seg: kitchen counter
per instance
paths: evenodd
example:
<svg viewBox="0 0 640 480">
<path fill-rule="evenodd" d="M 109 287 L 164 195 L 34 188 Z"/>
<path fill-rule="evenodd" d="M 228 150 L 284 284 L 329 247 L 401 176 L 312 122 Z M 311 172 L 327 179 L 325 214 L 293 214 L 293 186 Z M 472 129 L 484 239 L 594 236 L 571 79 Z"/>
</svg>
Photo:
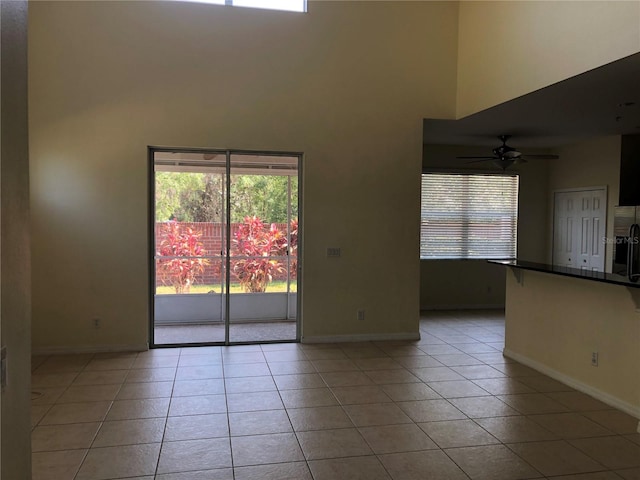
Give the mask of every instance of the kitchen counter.
<svg viewBox="0 0 640 480">
<path fill-rule="evenodd" d="M 518 269 L 534 271 L 583 279 L 588 280 L 620 285 L 633 288 L 640 288 L 640 283 L 629 281 L 627 277 L 621 275 L 609 273 L 584 270 L 573 268 L 547 264 L 541 263 L 518 260 L 488 260 L 489 263 L 511 267 Z"/>
</svg>

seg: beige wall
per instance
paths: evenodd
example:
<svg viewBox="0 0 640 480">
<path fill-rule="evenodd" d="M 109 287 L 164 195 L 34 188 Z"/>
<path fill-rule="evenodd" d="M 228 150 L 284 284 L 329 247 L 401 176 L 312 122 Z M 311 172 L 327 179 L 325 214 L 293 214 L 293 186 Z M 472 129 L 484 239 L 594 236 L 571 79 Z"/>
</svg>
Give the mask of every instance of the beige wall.
<svg viewBox="0 0 640 480">
<path fill-rule="evenodd" d="M 2 108 L 0 123 L 0 266 L 0 306 L 0 327 L 2 344 L 7 350 L 7 385 L 1 396 L 0 425 L 1 436 L 0 445 L 1 464 L 0 477 L 4 479 L 31 479 L 30 408 L 31 399 L 30 384 L 30 328 L 29 201 L 28 141 L 27 128 L 27 2 L 4 2 L 0 3 L 1 28 L 0 75 L 0 92 Z"/>
<path fill-rule="evenodd" d="M 457 3 L 441 2 L 311 2 L 307 15 L 179 2 L 33 2 L 30 6 L 30 112 L 32 177 L 34 305 L 33 342 L 34 348 L 136 348 L 147 342 L 147 145 L 157 145 L 304 151 L 304 209 L 303 336 L 417 334 L 419 301 L 418 224 L 422 123 L 423 117 L 454 117 L 457 34 Z M 324 253 L 327 246 L 342 247 L 342 258 L 328 260 Z M 92 329 L 90 318 L 102 317 L 102 329 Z M 366 323 L 355 320 L 358 308 L 366 309 Z"/>
<path fill-rule="evenodd" d="M 505 276 L 504 269 L 478 260 L 422 260 L 421 265 L 421 278 L 420 303 L 421 309 L 497 307 L 504 305 L 505 285 Z M 519 189 L 518 258 L 531 261 L 544 262 L 546 258 L 547 240 L 547 194 L 546 189 L 548 170 L 548 161 L 532 160 L 525 164 L 511 167 L 510 171 L 519 173 Z M 468 164 L 466 160 L 457 159 L 456 156 L 474 155 L 487 150 L 487 146 L 453 146 L 425 145 L 423 153 L 423 167 L 427 169 L 463 171 L 499 171 L 490 163 L 480 163 Z"/>
<path fill-rule="evenodd" d="M 604 136 L 594 138 L 583 142 L 558 149 L 560 159 L 550 162 L 548 186 L 549 192 L 548 204 L 547 227 L 549 234 L 547 240 L 547 262 L 551 264 L 553 241 L 553 194 L 556 190 L 581 188 L 599 186 L 606 186 L 608 195 L 607 204 L 607 218 L 606 237 L 613 238 L 613 207 L 618 205 L 619 189 L 621 136 Z M 605 270 L 610 272 L 614 245 L 607 243 L 605 253 Z"/>
<path fill-rule="evenodd" d="M 462 117 L 539 89 L 640 51 L 640 2 L 634 1 L 462 1 L 460 5 L 457 98 L 457 117 Z"/>
<path fill-rule="evenodd" d="M 505 353 L 566 383 L 640 418 L 640 351 L 637 346 L 640 335 L 640 316 L 630 293 L 626 287 L 535 272 L 523 271 L 522 284 L 518 284 L 511 272 L 507 273 L 507 292 Z M 599 352 L 599 367 L 591 366 L 591 352 Z"/>
</svg>

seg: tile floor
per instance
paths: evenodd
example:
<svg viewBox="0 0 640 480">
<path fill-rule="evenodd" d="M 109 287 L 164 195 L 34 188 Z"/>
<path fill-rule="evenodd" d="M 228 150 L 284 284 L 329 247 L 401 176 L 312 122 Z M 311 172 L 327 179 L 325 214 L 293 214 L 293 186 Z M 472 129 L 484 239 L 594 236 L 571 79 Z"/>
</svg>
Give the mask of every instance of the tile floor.
<svg viewBox="0 0 640 480">
<path fill-rule="evenodd" d="M 501 312 L 442 312 L 426 314 L 421 321 L 422 340 L 415 342 L 378 342 L 320 345 L 289 344 L 162 349 L 139 353 L 33 357 L 33 480 L 75 480 L 122 479 L 153 480 L 244 480 L 257 479 L 374 480 L 455 479 L 500 480 L 555 478 L 581 480 L 640 479 L 640 434 L 636 433 L 637 420 L 502 356 L 504 322 Z"/>
</svg>

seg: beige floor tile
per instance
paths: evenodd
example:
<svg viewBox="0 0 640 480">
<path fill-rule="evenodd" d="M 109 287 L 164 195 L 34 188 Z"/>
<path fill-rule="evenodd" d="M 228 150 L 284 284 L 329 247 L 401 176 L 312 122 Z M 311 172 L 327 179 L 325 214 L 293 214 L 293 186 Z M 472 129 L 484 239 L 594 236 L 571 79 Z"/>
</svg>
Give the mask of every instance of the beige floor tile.
<svg viewBox="0 0 640 480">
<path fill-rule="evenodd" d="M 166 427 L 164 435 L 164 441 L 171 441 L 190 440 L 212 438 L 225 437 L 229 435 L 229 426 L 226 414 L 223 413 L 219 414 L 192 415 L 168 417 L 166 423 Z"/>
<path fill-rule="evenodd" d="M 374 383 L 378 385 L 394 384 L 417 383 L 421 380 L 404 368 L 397 368 L 399 369 L 375 370 L 369 370 L 364 372 Z"/>
<path fill-rule="evenodd" d="M 639 424 L 639 420 L 621 411 L 609 409 L 610 410 L 586 412 L 582 414 L 606 428 L 618 434 L 632 434 L 637 433 L 637 429 Z"/>
<path fill-rule="evenodd" d="M 338 347 L 334 346 L 330 346 L 325 346 L 320 347 L 312 346 L 307 346 L 303 347 L 303 351 L 305 354 L 308 360 L 323 360 L 344 359 L 348 358 L 344 352 Z"/>
<path fill-rule="evenodd" d="M 235 364 L 224 365 L 223 369 L 225 378 L 242 377 L 246 377 L 267 376 L 272 374 L 266 362 L 264 363 L 257 363 Z"/>
<path fill-rule="evenodd" d="M 526 415 L 564 412 L 568 411 L 568 408 L 556 401 L 541 393 L 524 393 L 526 394 L 503 395 L 498 396 L 499 399 L 512 407 L 521 413 Z"/>
<path fill-rule="evenodd" d="M 320 374 L 314 373 L 312 374 L 286 375 L 276 376 L 274 374 L 273 379 L 276 385 L 279 390 L 289 390 L 313 388 L 319 388 L 327 386 L 326 385 Z"/>
<path fill-rule="evenodd" d="M 519 378 L 521 382 L 539 392 L 544 393 L 553 392 L 574 391 L 574 389 L 558 381 L 543 375 L 538 375 L 536 376 L 526 376 Z"/>
<path fill-rule="evenodd" d="M 36 390 L 40 388 L 55 387 L 66 387 L 72 384 L 72 383 L 79 374 L 74 372 L 72 373 L 57 373 L 33 374 L 31 377 L 31 387 Z"/>
<path fill-rule="evenodd" d="M 505 374 L 495 369 L 488 365 L 471 365 L 467 366 L 457 366 L 451 367 L 454 371 L 458 373 L 467 379 L 472 380 L 481 379 L 504 378 Z"/>
<path fill-rule="evenodd" d="M 222 346 L 209 346 L 205 347 L 187 347 L 172 349 L 159 349 L 157 350 L 170 352 L 173 350 L 179 351 L 181 356 L 190 355 L 206 355 L 211 356 L 217 358 L 221 358 L 222 350 Z"/>
<path fill-rule="evenodd" d="M 498 352 L 495 348 L 481 342 L 479 343 L 452 344 L 452 346 L 465 353 L 470 354 L 475 357 L 476 354 L 483 354 L 488 353 L 497 354 L 502 356 L 502 353 Z"/>
<path fill-rule="evenodd" d="M 99 448 L 92 448 L 88 453 L 77 475 L 76 480 L 103 480 L 150 475 L 154 475 L 160 449 L 160 443 L 148 444 Z"/>
<path fill-rule="evenodd" d="M 60 397 L 65 392 L 68 387 L 41 387 L 32 389 L 31 394 L 31 405 L 51 405 L 57 402 Z"/>
<path fill-rule="evenodd" d="M 533 393 L 534 391 L 532 388 L 525 385 L 514 378 L 508 377 L 502 378 L 480 379 L 473 380 L 473 383 L 477 385 L 493 395 L 502 395 L 526 393 Z"/>
<path fill-rule="evenodd" d="M 414 368 L 410 370 L 413 374 L 426 383 L 444 381 L 464 380 L 464 377 L 453 370 L 449 367 L 427 367 L 423 368 Z"/>
<path fill-rule="evenodd" d="M 103 423 L 93 444 L 93 447 L 105 447 L 125 445 L 131 445 L 143 443 L 162 443 L 166 418 L 150 418 L 148 419 L 123 420 L 119 421 L 108 421 Z"/>
<path fill-rule="evenodd" d="M 389 480 L 391 479 L 378 459 L 373 456 L 367 456 L 365 457 L 357 457 L 333 459 L 317 460 L 309 462 L 309 467 L 313 475 L 314 480 L 337 480 L 341 479 L 358 480 Z"/>
<path fill-rule="evenodd" d="M 131 368 L 173 368 L 177 367 L 180 359 L 180 357 L 176 355 L 174 356 L 170 356 L 166 355 L 162 356 L 155 355 L 157 356 L 147 356 L 145 357 L 141 356 L 135 359 L 135 360 L 131 366 Z"/>
<path fill-rule="evenodd" d="M 436 444 L 415 424 L 404 424 L 400 425 L 392 425 L 368 427 L 360 427 L 360 432 L 370 446 L 374 453 L 379 454 L 418 451 L 438 448 Z"/>
<path fill-rule="evenodd" d="M 466 419 L 468 417 L 446 400 L 442 399 L 436 399 L 432 400 L 426 400 L 401 402 L 397 405 L 416 423 L 437 421 Z"/>
<path fill-rule="evenodd" d="M 539 377 L 540 373 L 533 369 L 519 363 L 506 363 L 502 364 L 494 365 L 494 369 L 495 368 L 504 373 L 509 377 L 530 377 L 532 376 Z"/>
<path fill-rule="evenodd" d="M 509 448 L 535 468 L 546 476 L 575 474 L 593 472 L 604 470 L 603 466 L 564 441 L 551 441 L 547 442 L 538 442 L 520 443 L 508 445 Z"/>
<path fill-rule="evenodd" d="M 128 383 L 151 382 L 158 382 L 173 381 L 176 377 L 177 368 L 173 367 L 174 368 L 161 368 L 139 369 L 130 370 L 126 378 L 125 382 Z"/>
<path fill-rule="evenodd" d="M 446 450 L 447 455 L 473 480 L 511 480 L 535 478 L 543 476 L 503 445 L 491 445 L 489 446 L 483 446 L 456 448 Z"/>
<path fill-rule="evenodd" d="M 85 371 L 112 370 L 127 370 L 131 368 L 136 360 L 136 356 L 124 355 L 120 357 L 100 358 L 94 358 L 85 366 Z"/>
<path fill-rule="evenodd" d="M 175 380 L 194 380 L 203 379 L 222 378 L 224 377 L 222 365 L 210 365 L 206 366 L 196 366 L 178 367 L 175 374 Z"/>
<path fill-rule="evenodd" d="M 479 396 L 487 396 L 489 393 L 474 383 L 469 380 L 460 380 L 457 381 L 430 382 L 429 387 L 431 388 L 444 398 L 468 397 Z"/>
<path fill-rule="evenodd" d="M 284 410 L 269 410 L 265 411 L 260 411 L 236 413 L 229 413 L 229 422 L 230 432 L 232 436 L 254 435 L 292 432 L 293 430 L 287 414 Z"/>
<path fill-rule="evenodd" d="M 427 354 L 432 356 L 435 355 L 458 354 L 462 353 L 461 351 L 454 347 L 448 344 L 445 344 L 442 340 L 435 340 L 441 343 L 432 343 L 424 345 L 420 345 L 419 348 Z"/>
<path fill-rule="evenodd" d="M 411 419 L 394 403 L 380 403 L 378 404 L 352 405 L 347 405 L 343 407 L 345 411 L 349 416 L 355 425 L 359 427 L 411 423 Z"/>
<path fill-rule="evenodd" d="M 173 382 L 169 381 L 163 382 L 150 382 L 123 384 L 116 397 L 117 400 L 144 399 L 145 398 L 156 398 L 169 397 L 172 395 L 173 387 Z"/>
<path fill-rule="evenodd" d="M 286 390 L 280 391 L 280 395 L 284 404 L 285 408 L 299 408 L 325 406 L 338 405 L 338 401 L 332 392 L 329 388 L 308 388 L 310 389 L 290 390 Z"/>
<path fill-rule="evenodd" d="M 82 462 L 88 450 L 70 450 L 68 451 L 46 452 L 34 452 L 32 456 L 32 480 L 74 480 Z"/>
<path fill-rule="evenodd" d="M 513 416 L 509 417 L 501 417 L 477 419 L 476 422 L 495 437 L 504 443 L 527 442 L 535 441 L 554 440 L 558 439 L 558 436 L 544 428 L 537 423 L 524 416 Z"/>
<path fill-rule="evenodd" d="M 424 368 L 443 367 L 443 364 L 438 361 L 430 355 L 425 355 L 421 356 L 415 356 L 399 357 L 395 357 L 394 360 L 404 367 L 410 369 Z"/>
<path fill-rule="evenodd" d="M 294 434 L 290 433 L 284 433 L 280 434 L 258 435 L 253 436 L 233 437 L 231 439 L 234 465 L 238 467 L 243 466 L 267 464 L 292 462 L 301 461 L 304 457 Z"/>
<path fill-rule="evenodd" d="M 482 365 L 484 364 L 481 361 L 475 358 L 470 355 L 463 353 L 457 354 L 451 354 L 433 355 L 433 358 L 440 362 L 442 364 L 449 367 L 459 366 Z"/>
<path fill-rule="evenodd" d="M 229 412 L 242 412 L 266 410 L 270 410 L 285 409 L 278 391 L 269 391 L 267 392 L 258 392 L 235 394 L 227 394 L 226 397 Z"/>
<path fill-rule="evenodd" d="M 617 475 L 616 473 L 609 471 L 604 472 L 599 472 L 561 476 L 546 477 L 546 478 L 556 480 L 620 480 L 620 478 L 624 478 L 624 476 Z M 635 477 L 633 480 L 637 480 Z M 637 478 L 640 479 L 640 477 Z"/>
<path fill-rule="evenodd" d="M 33 452 L 84 449 L 90 448 L 100 425 L 99 421 L 92 423 L 83 423 L 63 425 L 39 426 L 32 431 L 31 438 Z"/>
<path fill-rule="evenodd" d="M 228 438 L 215 438 L 211 439 L 206 439 L 166 442 L 162 443 L 162 449 L 159 460 L 157 473 L 159 474 L 228 468 L 232 466 L 230 444 Z"/>
<path fill-rule="evenodd" d="M 640 466 L 640 446 L 631 442 L 623 437 L 619 436 L 612 436 L 608 437 L 603 437 L 579 439 L 571 440 L 570 443 L 600 463 L 611 469 L 620 469 L 631 468 Z"/>
<path fill-rule="evenodd" d="M 36 373 L 53 373 L 74 372 L 78 372 L 82 371 L 95 355 L 92 354 L 71 354 L 67 355 L 53 355 L 48 357 L 40 364 L 36 370 Z"/>
<path fill-rule="evenodd" d="M 309 360 L 301 360 L 299 361 L 277 362 L 273 362 L 269 363 L 269 368 L 272 374 L 276 375 L 303 374 L 314 373 L 317 371 Z"/>
<path fill-rule="evenodd" d="M 283 362 L 298 361 L 309 360 L 305 354 L 302 350 L 298 349 L 294 349 L 292 350 L 283 350 L 267 351 L 263 351 L 264 357 L 268 363 Z"/>
<path fill-rule="evenodd" d="M 383 358 L 387 356 L 383 350 L 373 344 L 369 342 L 363 342 L 361 343 L 354 343 L 346 344 L 341 347 L 342 350 L 348 358 L 355 359 L 378 358 Z"/>
<path fill-rule="evenodd" d="M 590 396 L 580 392 L 575 391 L 571 392 L 551 392 L 546 395 L 560 403 L 561 403 L 573 411 L 578 411 L 610 410 L 610 407 L 604 403 Z"/>
<path fill-rule="evenodd" d="M 225 394 L 225 383 L 223 379 L 203 379 L 201 380 L 185 380 L 175 381 L 173 391 L 173 396 L 176 397 L 185 396 L 204 395 Z"/>
<path fill-rule="evenodd" d="M 287 412 L 295 431 L 300 431 L 341 428 L 348 428 L 354 426 L 348 415 L 345 412 L 341 406 L 324 406 L 322 407 L 315 407 L 288 409 Z"/>
<path fill-rule="evenodd" d="M 401 369 L 405 368 L 393 359 L 389 357 L 365 357 L 363 358 L 352 358 L 357 366 L 361 369 L 365 371 L 374 370 L 386 370 Z"/>
<path fill-rule="evenodd" d="M 234 469 L 235 475 L 235 480 L 312 480 L 311 474 L 305 462 L 295 462 L 291 463 L 285 463 L 270 465 L 262 465 L 242 467 L 238 467 Z"/>
<path fill-rule="evenodd" d="M 475 446 L 487 445 L 500 443 L 497 439 L 490 434 L 472 420 L 453 420 L 451 421 L 440 421 L 436 422 L 420 423 L 419 427 L 435 441 L 440 448 Z"/>
<path fill-rule="evenodd" d="M 426 354 L 416 346 L 410 345 L 393 345 L 393 342 L 381 342 L 378 346 L 383 352 L 392 357 L 420 356 L 424 356 Z"/>
<path fill-rule="evenodd" d="M 206 414 L 227 413 L 227 404 L 225 395 L 202 395 L 200 396 L 180 397 L 172 398 L 169 410 L 169 416 L 200 415 Z"/>
<path fill-rule="evenodd" d="M 114 401 L 106 418 L 107 421 L 161 417 L 166 417 L 168 412 L 170 400 L 169 398 L 152 398 L 150 399 L 144 399 L 122 400 Z"/>
<path fill-rule="evenodd" d="M 55 403 L 76 403 L 83 402 L 106 401 L 110 401 L 115 399 L 120 389 L 120 384 L 116 384 L 112 385 L 103 385 L 69 386 L 66 390 Z"/>
<path fill-rule="evenodd" d="M 352 371 L 348 372 L 324 372 L 320 374 L 327 386 L 332 387 L 348 386 L 371 385 L 375 384 L 364 372 L 356 371 Z"/>
<path fill-rule="evenodd" d="M 383 455 L 379 457 L 381 462 L 394 480 L 423 480 L 427 479 L 448 480 L 468 480 L 468 478 L 460 468 L 440 450 L 428 450 L 430 451 L 408 452 Z"/>
<path fill-rule="evenodd" d="M 130 370 L 105 370 L 103 371 L 84 371 L 78 374 L 71 385 L 77 386 L 84 385 L 95 385 L 122 384 Z"/>
<path fill-rule="evenodd" d="M 353 360 L 347 359 L 323 359 L 321 360 L 312 360 L 311 363 L 316 370 L 321 373 L 326 372 L 339 372 L 358 371 L 359 369 Z"/>
<path fill-rule="evenodd" d="M 155 480 L 233 480 L 233 470 L 230 468 L 221 468 L 223 469 L 218 469 L 202 471 L 196 471 L 176 473 L 162 474 L 155 476 Z"/>
<path fill-rule="evenodd" d="M 230 394 L 245 393 L 271 391 L 276 391 L 276 384 L 271 376 L 259 376 L 257 377 L 246 377 L 228 378 L 224 380 L 226 391 L 226 393 Z"/>
<path fill-rule="evenodd" d="M 302 432 L 297 433 L 297 437 L 305 457 L 307 460 L 372 455 L 373 453 L 364 439 L 357 429 L 353 428 L 345 429 L 321 430 Z"/>
<path fill-rule="evenodd" d="M 631 469 L 617 470 L 616 473 L 621 477 L 626 480 L 640 480 L 640 468 L 635 468 Z"/>
<path fill-rule="evenodd" d="M 394 401 L 399 402 L 421 400 L 440 399 L 442 397 L 424 383 L 409 383 L 405 384 L 381 385 L 382 390 Z"/>
<path fill-rule="evenodd" d="M 520 414 L 516 410 L 507 405 L 496 397 L 490 396 L 478 397 L 456 398 L 450 399 L 451 403 L 465 414 L 471 418 L 481 418 L 503 416 L 511 416 Z"/>
<path fill-rule="evenodd" d="M 344 405 L 376 403 L 387 403 L 392 401 L 379 386 L 350 386 L 348 387 L 333 387 L 331 390 L 340 403 Z"/>
<path fill-rule="evenodd" d="M 222 356 L 218 355 L 203 355 L 205 354 L 197 355 L 181 355 L 177 362 L 177 366 L 181 367 L 198 366 L 205 366 L 220 365 L 223 363 Z M 260 353 L 260 361 L 264 361 L 264 359 Z"/>
<path fill-rule="evenodd" d="M 240 364 L 259 363 L 266 362 L 266 359 L 261 349 L 254 351 L 239 351 L 236 349 L 231 349 L 227 351 L 223 351 L 222 357 L 223 359 L 223 363 L 227 365 L 234 364 Z"/>
<path fill-rule="evenodd" d="M 624 435 L 624 437 L 633 442 L 639 445 L 640 445 L 640 433 L 634 433 L 636 434 Z"/>
<path fill-rule="evenodd" d="M 614 435 L 613 433 L 579 413 L 573 413 L 569 412 L 567 413 L 532 415 L 529 418 L 560 437 L 565 439 L 591 437 Z"/>
<path fill-rule="evenodd" d="M 40 425 L 64 424 L 96 422 L 104 420 L 111 405 L 111 402 L 86 402 L 82 403 L 56 404 L 52 406 L 45 416 L 40 420 Z"/>
<path fill-rule="evenodd" d="M 52 405 L 31 405 L 31 426 L 34 427 L 40 422 L 52 407 Z"/>
</svg>

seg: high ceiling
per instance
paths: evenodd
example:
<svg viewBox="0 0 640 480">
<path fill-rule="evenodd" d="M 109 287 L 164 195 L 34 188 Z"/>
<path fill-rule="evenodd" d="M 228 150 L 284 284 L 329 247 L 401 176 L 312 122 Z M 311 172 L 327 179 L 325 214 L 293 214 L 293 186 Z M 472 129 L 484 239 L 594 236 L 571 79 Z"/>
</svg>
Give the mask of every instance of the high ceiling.
<svg viewBox="0 0 640 480">
<path fill-rule="evenodd" d="M 549 148 L 575 143 L 594 136 L 629 134 L 640 134 L 640 54 L 636 54 L 488 109 L 458 120 L 424 119 L 424 143 L 448 145 L 484 145 L 494 147 L 498 145 L 497 135 L 508 134 L 514 136 L 508 143 L 518 147 Z"/>
</svg>

